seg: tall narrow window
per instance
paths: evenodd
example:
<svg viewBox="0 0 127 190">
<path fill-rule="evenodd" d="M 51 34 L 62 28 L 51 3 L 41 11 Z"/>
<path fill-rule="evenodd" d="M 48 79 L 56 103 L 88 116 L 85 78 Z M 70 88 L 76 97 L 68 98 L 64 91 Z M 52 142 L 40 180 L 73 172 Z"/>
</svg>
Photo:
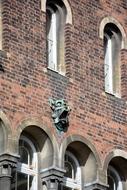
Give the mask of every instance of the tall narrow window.
<svg viewBox="0 0 127 190">
<path fill-rule="evenodd" d="M 113 24 L 109 23 L 108 25 L 107 23 L 104 29 L 104 44 L 105 62 L 105 82 L 105 91 L 116 96 L 120 96 L 120 82 L 121 78 L 120 71 L 120 56 L 121 44 L 122 38 L 121 33 L 117 26 Z"/>
<path fill-rule="evenodd" d="M 21 137 L 19 144 L 19 149 L 20 159 L 18 163 L 17 171 L 12 174 L 13 175 L 13 179 L 11 187 L 11 190 L 37 190 L 37 155 L 36 150 L 32 142 L 27 138 L 23 136 L 24 137 Z"/>
<path fill-rule="evenodd" d="M 63 74 L 65 73 L 64 52 L 64 29 L 66 18 L 66 10 L 64 5 L 62 1 L 55 0 L 53 1 L 47 0 L 46 9 L 46 23 L 47 41 L 47 55 L 48 67 L 53 70 L 59 72 Z"/>
</svg>

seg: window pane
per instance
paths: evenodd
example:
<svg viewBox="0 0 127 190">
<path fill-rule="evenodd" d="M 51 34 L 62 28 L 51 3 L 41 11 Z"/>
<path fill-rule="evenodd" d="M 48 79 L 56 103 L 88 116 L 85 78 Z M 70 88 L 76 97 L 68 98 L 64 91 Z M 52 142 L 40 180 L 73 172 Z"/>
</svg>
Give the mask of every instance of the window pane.
<svg viewBox="0 0 127 190">
<path fill-rule="evenodd" d="M 19 153 L 20 155 L 20 162 L 23 163 L 28 164 L 28 154 L 27 149 L 26 151 L 24 147 L 20 147 Z"/>
<path fill-rule="evenodd" d="M 20 161 L 19 162 L 27 164 L 31 164 L 30 165 L 32 164 L 33 155 L 33 151 L 31 147 L 26 141 L 22 140 L 20 140 L 19 147 Z"/>
<path fill-rule="evenodd" d="M 31 190 L 35 190 L 34 181 L 34 177 L 33 176 L 29 176 L 29 189 Z"/>
<path fill-rule="evenodd" d="M 11 182 L 11 190 L 15 190 L 16 186 L 16 170 L 14 169 L 13 168 L 12 173 L 11 177 L 12 175 Z"/>
<path fill-rule="evenodd" d="M 65 171 L 66 169 L 65 177 L 73 178 L 71 177 L 73 177 L 72 174 L 73 171 L 71 170 L 73 170 L 71 164 L 69 162 L 65 162 Z"/>
<path fill-rule="evenodd" d="M 108 186 L 109 184 L 108 190 L 115 190 L 115 184 L 113 179 L 109 176 L 108 177 Z"/>
<path fill-rule="evenodd" d="M 52 15 L 50 11 L 48 10 L 46 10 L 46 31 L 48 36 L 50 30 L 51 24 L 51 19 Z"/>
<path fill-rule="evenodd" d="M 65 171 L 66 169 L 65 177 L 69 177 L 70 178 L 75 179 L 76 175 L 77 169 L 75 162 L 71 156 L 69 155 L 65 155 Z"/>
<path fill-rule="evenodd" d="M 17 190 L 27 190 L 28 180 L 28 175 L 26 174 L 21 173 L 17 173 Z"/>
</svg>

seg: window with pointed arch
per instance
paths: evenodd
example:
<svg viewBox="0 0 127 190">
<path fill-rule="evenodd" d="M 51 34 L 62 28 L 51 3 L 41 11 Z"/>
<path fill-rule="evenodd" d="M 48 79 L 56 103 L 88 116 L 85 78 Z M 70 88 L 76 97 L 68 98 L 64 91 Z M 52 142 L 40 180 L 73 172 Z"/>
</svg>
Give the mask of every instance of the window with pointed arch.
<svg viewBox="0 0 127 190">
<path fill-rule="evenodd" d="M 121 33 L 119 29 L 116 25 L 112 23 L 107 23 L 104 29 L 104 56 L 105 74 L 105 91 L 113 95 L 120 97 L 121 95 L 121 91 L 120 87 L 121 81 L 120 62 L 120 53 L 122 41 L 122 37 Z"/>
<path fill-rule="evenodd" d="M 65 157 L 65 161 L 64 163 L 66 172 L 64 176 L 63 190 L 75 190 L 79 189 L 77 190 L 81 189 L 81 171 L 79 163 L 77 159 L 71 152 L 67 151 Z"/>
<path fill-rule="evenodd" d="M 47 56 L 48 68 L 49 68 L 62 74 L 65 74 L 65 69 L 64 50 L 64 30 L 66 19 L 66 9 L 64 3 L 63 4 L 62 0 L 56 0 L 50 1 L 52 0 L 47 0 L 46 7 L 46 24 L 47 42 Z"/>
<path fill-rule="evenodd" d="M 11 186 L 11 190 L 37 190 L 37 176 L 38 170 L 37 165 L 38 167 L 37 158 L 37 154 L 36 149 L 34 145 L 31 140 L 24 136 L 21 136 L 19 143 L 19 153 L 20 157 L 16 171 L 14 171 L 12 175 L 13 175 L 13 180 Z"/>
<path fill-rule="evenodd" d="M 112 166 L 109 166 L 108 171 L 108 186 L 109 184 L 108 190 L 122 190 L 123 188 L 121 179 L 119 174 L 116 169 Z"/>
</svg>

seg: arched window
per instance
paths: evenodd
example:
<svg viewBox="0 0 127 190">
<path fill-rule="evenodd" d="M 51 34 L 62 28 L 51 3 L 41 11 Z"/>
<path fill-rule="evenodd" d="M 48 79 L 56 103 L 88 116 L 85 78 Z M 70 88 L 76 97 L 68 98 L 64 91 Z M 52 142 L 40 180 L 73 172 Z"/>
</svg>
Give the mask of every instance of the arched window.
<svg viewBox="0 0 127 190">
<path fill-rule="evenodd" d="M 81 189 L 81 171 L 78 161 L 74 155 L 70 152 L 67 151 L 65 157 L 65 168 L 66 172 L 64 176 L 64 181 L 63 190 L 69 190 L 74 189 L 72 190 L 77 189 Z"/>
<path fill-rule="evenodd" d="M 104 53 L 105 59 L 104 57 L 105 73 L 105 91 L 116 96 L 120 96 L 120 90 L 121 92 L 120 85 L 121 81 L 120 64 L 120 53 L 122 42 L 122 37 L 121 33 L 119 29 L 116 25 L 112 23 L 107 23 L 104 29 Z"/>
<path fill-rule="evenodd" d="M 111 166 L 109 166 L 108 171 L 108 186 L 109 184 L 108 190 L 122 190 L 123 189 L 121 179 L 119 174 L 115 168 Z"/>
<path fill-rule="evenodd" d="M 63 2 L 61 1 L 55 0 L 53 1 L 47 0 L 46 7 L 46 23 L 47 41 L 47 55 L 48 67 L 51 69 L 60 73 L 65 74 L 65 70 L 64 55 L 64 28 L 66 20 L 66 9 Z"/>
<path fill-rule="evenodd" d="M 13 177 L 14 181 L 13 179 L 11 190 L 37 190 L 37 155 L 35 147 L 31 140 L 25 137 L 26 136 L 21 136 L 19 143 L 19 153 L 20 157 L 17 168 L 16 173 L 15 171 L 13 175 L 16 175 Z"/>
</svg>

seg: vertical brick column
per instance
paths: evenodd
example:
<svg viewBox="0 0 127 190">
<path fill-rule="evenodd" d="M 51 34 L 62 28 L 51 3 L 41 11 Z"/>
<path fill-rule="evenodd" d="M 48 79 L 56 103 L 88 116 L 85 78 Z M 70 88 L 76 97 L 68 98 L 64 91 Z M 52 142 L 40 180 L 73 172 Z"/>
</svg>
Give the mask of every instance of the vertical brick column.
<svg viewBox="0 0 127 190">
<path fill-rule="evenodd" d="M 125 49 L 124 48 L 121 52 L 121 94 L 122 98 L 124 98 L 127 102 L 127 89 L 126 91 L 127 87 L 127 62 L 126 64 L 127 56 L 127 50 Z"/>
</svg>

